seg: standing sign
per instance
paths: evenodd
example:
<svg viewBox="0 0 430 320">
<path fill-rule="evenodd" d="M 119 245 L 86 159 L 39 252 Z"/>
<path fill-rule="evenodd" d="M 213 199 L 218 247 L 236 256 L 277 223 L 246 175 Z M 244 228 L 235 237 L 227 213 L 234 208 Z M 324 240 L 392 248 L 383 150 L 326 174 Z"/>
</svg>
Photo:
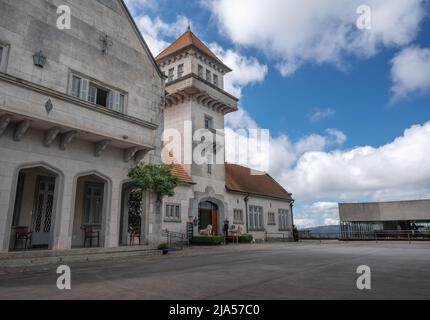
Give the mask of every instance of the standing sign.
<svg viewBox="0 0 430 320">
<path fill-rule="evenodd" d="M 194 233 L 194 224 L 192 222 L 188 222 L 187 225 L 187 237 L 188 241 L 191 241 L 193 239 Z"/>
</svg>

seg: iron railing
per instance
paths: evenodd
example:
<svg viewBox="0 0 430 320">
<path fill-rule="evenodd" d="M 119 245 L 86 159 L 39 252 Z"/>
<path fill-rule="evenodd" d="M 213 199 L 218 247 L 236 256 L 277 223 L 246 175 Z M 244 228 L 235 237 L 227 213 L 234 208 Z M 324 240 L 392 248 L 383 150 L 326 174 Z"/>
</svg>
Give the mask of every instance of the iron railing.
<svg viewBox="0 0 430 320">
<path fill-rule="evenodd" d="M 166 229 L 166 230 L 163 231 L 163 235 L 167 240 L 167 245 L 169 249 L 170 250 L 174 251 L 175 250 L 183 250 L 185 246 L 188 246 L 189 244 L 186 234 L 181 233 L 177 232 L 173 232 Z"/>
<path fill-rule="evenodd" d="M 422 231 L 415 230 L 405 231 L 398 231 L 382 230 L 380 231 L 365 232 L 363 231 L 351 231 L 340 233 L 318 233 L 300 232 L 299 235 L 301 240 L 327 240 L 334 239 L 346 241 L 348 240 L 377 241 L 389 240 L 416 241 L 430 241 L 430 230 Z"/>
</svg>

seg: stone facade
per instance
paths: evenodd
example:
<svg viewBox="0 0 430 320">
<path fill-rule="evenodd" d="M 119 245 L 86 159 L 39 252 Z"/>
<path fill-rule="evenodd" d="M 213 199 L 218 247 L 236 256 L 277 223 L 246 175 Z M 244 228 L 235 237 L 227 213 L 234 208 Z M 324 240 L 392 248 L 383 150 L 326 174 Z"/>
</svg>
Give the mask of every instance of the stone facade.
<svg viewBox="0 0 430 320">
<path fill-rule="evenodd" d="M 140 161 L 159 163 L 163 122 L 164 79 L 155 61 L 122 1 L 110 0 L 87 1 L 83 0 L 0 0 L 0 43 L 2 50 L 0 81 L 0 251 L 6 251 L 14 247 L 15 227 L 26 226 L 33 230 L 34 239 L 56 251 L 83 245 L 83 223 L 99 225 L 101 246 L 118 247 L 122 205 L 121 201 L 129 167 Z M 151 236 L 150 230 L 161 229 L 155 226 L 161 219 L 154 216 L 154 199 L 146 194 L 142 227 L 146 240 L 158 241 L 157 236 Z M 90 102 L 89 96 L 74 96 L 73 76 L 85 79 L 97 90 L 96 101 Z M 71 10 L 71 30 L 57 29 L 58 5 L 68 5 Z M 105 100 L 118 91 L 123 99 L 122 110 L 114 109 Z M 34 65 L 33 56 L 40 50 L 47 59 L 43 68 Z M 56 183 L 53 192 L 43 190 L 44 182 L 50 179 Z M 90 200 L 82 193 L 89 189 Z"/>
<path fill-rule="evenodd" d="M 193 221 L 198 223 L 194 229 L 195 234 L 199 234 L 199 229 L 206 228 L 208 224 L 208 218 L 203 218 L 201 212 L 201 204 L 211 203 L 217 210 L 216 221 L 212 219 L 211 224 L 216 224 L 215 231 L 218 235 L 223 233 L 222 227 L 225 220 L 242 229 L 244 233 L 252 234 L 256 239 L 263 239 L 267 236 L 292 238 L 292 199 L 286 200 L 244 193 L 234 193 L 226 191 L 225 142 L 225 137 L 221 135 L 220 140 L 215 142 L 217 152 L 221 154 L 222 162 L 210 166 L 198 164 L 194 160 L 190 162 L 185 151 L 175 155 L 175 147 L 169 150 L 176 162 L 182 165 L 193 181 L 194 185 L 182 186 L 178 187 L 174 197 L 164 199 L 163 206 L 163 229 L 185 234 L 187 222 Z M 224 128 L 224 118 L 226 114 L 237 111 L 237 99 L 224 90 L 224 75 L 231 71 L 189 30 L 158 56 L 157 60 L 163 72 L 168 78 L 166 86 L 167 94 L 165 116 L 165 129 L 173 129 L 180 133 L 183 146 L 187 143 L 195 145 L 197 141 L 191 141 L 197 131 L 204 129 L 221 134 Z M 261 208 L 261 225 L 255 227 L 250 224 L 250 215 L 246 217 L 246 212 L 254 208 Z M 181 209 L 178 217 L 172 219 L 170 211 L 175 204 Z M 280 211 L 284 213 L 286 217 L 281 228 L 279 217 Z M 235 219 L 235 213 L 239 215 L 242 219 Z M 209 129 L 205 122 L 210 119 Z M 187 130 L 185 123 L 192 124 Z"/>
</svg>

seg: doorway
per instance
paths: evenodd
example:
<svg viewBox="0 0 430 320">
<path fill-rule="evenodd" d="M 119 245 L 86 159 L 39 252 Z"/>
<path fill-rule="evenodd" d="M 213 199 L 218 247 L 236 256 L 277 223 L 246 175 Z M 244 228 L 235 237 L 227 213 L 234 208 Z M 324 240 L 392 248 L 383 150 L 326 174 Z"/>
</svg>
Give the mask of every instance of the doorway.
<svg viewBox="0 0 430 320">
<path fill-rule="evenodd" d="M 219 228 L 218 227 L 218 206 L 212 202 L 206 201 L 199 204 L 199 231 L 206 229 L 210 224 L 212 227 L 213 233 L 214 235 L 218 235 Z"/>
</svg>

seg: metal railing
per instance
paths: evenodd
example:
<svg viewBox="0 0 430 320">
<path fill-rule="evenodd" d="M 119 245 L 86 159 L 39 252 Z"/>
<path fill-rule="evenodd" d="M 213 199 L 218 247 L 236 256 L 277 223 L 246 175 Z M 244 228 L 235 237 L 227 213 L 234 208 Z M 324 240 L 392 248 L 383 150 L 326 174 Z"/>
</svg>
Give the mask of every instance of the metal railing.
<svg viewBox="0 0 430 320">
<path fill-rule="evenodd" d="M 183 250 L 185 246 L 189 245 L 186 234 L 181 233 L 177 232 L 173 232 L 166 229 L 166 230 L 163 231 L 163 237 L 166 237 L 167 241 L 167 245 L 170 251 L 171 250 Z"/>
<path fill-rule="evenodd" d="M 405 231 L 396 231 L 385 230 L 383 231 L 373 231 L 369 232 L 359 231 L 348 231 L 340 233 L 313 233 L 299 232 L 300 240 L 338 240 L 345 241 L 349 240 L 376 241 L 392 240 L 413 241 L 430 241 L 430 230 L 422 231 L 415 230 Z"/>
<path fill-rule="evenodd" d="M 289 235 L 285 233 L 271 233 L 265 232 L 265 241 L 268 242 L 289 242 L 292 240 L 290 236 L 291 235 Z"/>
</svg>

